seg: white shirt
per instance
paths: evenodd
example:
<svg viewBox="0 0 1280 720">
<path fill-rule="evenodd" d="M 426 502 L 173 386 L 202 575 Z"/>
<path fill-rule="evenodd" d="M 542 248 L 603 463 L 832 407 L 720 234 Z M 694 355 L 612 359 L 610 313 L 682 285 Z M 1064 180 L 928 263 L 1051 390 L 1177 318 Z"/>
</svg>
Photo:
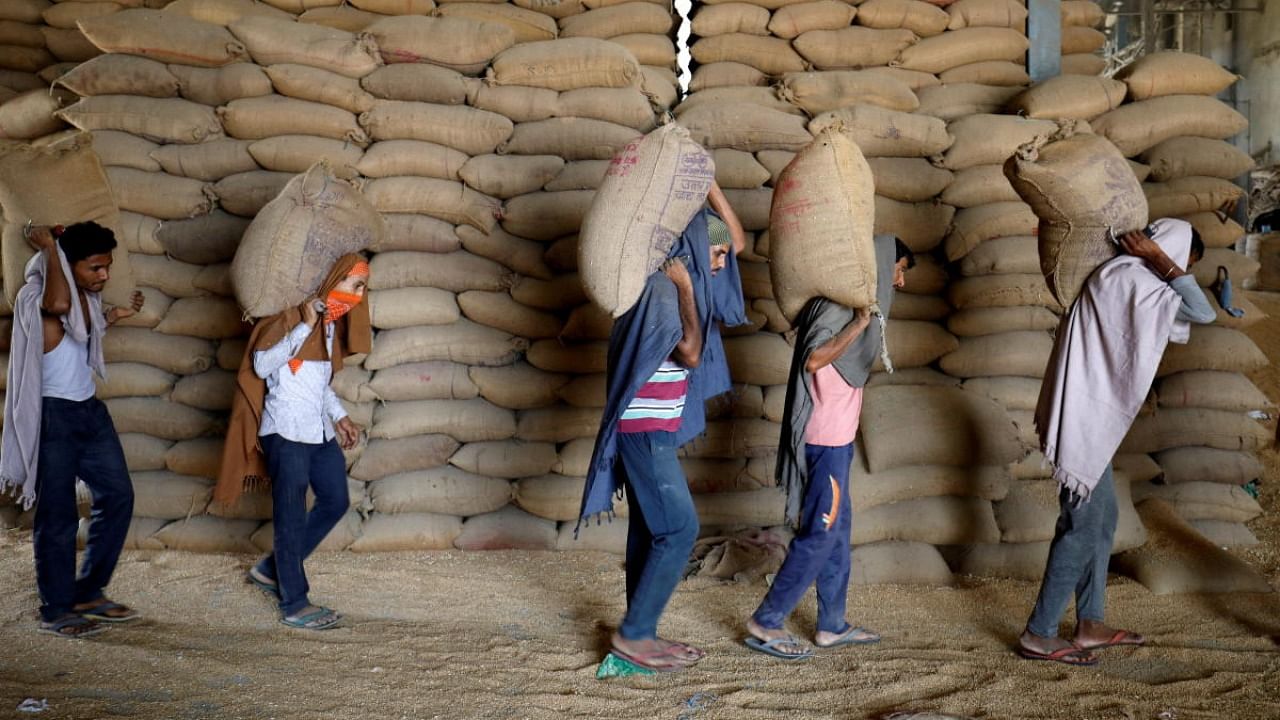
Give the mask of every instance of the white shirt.
<svg viewBox="0 0 1280 720">
<path fill-rule="evenodd" d="M 333 367 L 329 361 L 304 361 L 296 374 L 288 367 L 288 361 L 297 355 L 312 329 L 304 323 L 299 323 L 276 345 L 266 350 L 255 352 L 253 358 L 255 374 L 266 381 L 267 388 L 259 436 L 275 434 L 294 442 L 319 444 L 336 437 L 333 424 L 349 415 L 330 385 Z M 326 348 L 331 353 L 333 341 L 333 326 L 322 322 L 324 328 Z"/>
<path fill-rule="evenodd" d="M 42 396 L 77 401 L 85 401 L 95 396 L 96 388 L 89 363 L 88 343 L 77 342 L 69 332 L 65 332 L 62 339 L 54 349 L 42 355 Z"/>
</svg>

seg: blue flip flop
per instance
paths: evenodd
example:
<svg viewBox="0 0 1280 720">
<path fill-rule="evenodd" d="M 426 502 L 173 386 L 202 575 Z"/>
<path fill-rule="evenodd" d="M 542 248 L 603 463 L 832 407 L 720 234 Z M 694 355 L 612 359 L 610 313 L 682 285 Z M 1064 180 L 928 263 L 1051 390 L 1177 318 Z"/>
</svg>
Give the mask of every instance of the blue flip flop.
<svg viewBox="0 0 1280 720">
<path fill-rule="evenodd" d="M 287 616 L 282 617 L 280 622 L 291 628 L 320 631 L 331 629 L 338 626 L 342 619 L 341 615 L 328 608 L 320 607 L 315 611 L 291 619 Z"/>
<path fill-rule="evenodd" d="M 847 645 L 866 645 L 879 643 L 881 638 L 878 634 L 861 627 L 850 627 L 834 641 L 828 644 L 815 644 L 818 648 L 829 649 Z M 860 638 L 856 637 L 860 633 L 871 636 L 870 637 Z"/>
<path fill-rule="evenodd" d="M 748 648 L 773 657 L 789 661 L 797 661 L 812 658 L 815 654 L 812 648 L 807 647 L 804 643 L 794 636 L 789 635 L 765 641 L 753 636 L 749 636 L 744 639 L 744 643 Z M 805 647 L 804 653 L 795 654 L 780 651 L 777 646 L 787 644 Z"/>
<path fill-rule="evenodd" d="M 263 591 L 273 596 L 277 599 L 280 597 L 278 583 L 274 582 L 257 570 L 255 565 L 246 574 L 246 581 Z"/>
</svg>

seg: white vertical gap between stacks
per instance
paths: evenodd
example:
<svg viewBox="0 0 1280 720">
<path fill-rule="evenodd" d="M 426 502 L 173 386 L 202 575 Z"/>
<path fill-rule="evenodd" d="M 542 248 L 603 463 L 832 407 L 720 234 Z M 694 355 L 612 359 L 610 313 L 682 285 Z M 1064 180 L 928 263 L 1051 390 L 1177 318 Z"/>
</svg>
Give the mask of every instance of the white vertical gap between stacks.
<svg viewBox="0 0 1280 720">
<path fill-rule="evenodd" d="M 675 0 L 674 7 L 680 19 L 678 28 L 676 41 L 677 45 L 678 83 L 681 97 L 685 97 L 688 93 L 691 75 L 691 55 L 689 49 L 689 38 L 691 34 L 691 22 L 692 0 Z"/>
</svg>

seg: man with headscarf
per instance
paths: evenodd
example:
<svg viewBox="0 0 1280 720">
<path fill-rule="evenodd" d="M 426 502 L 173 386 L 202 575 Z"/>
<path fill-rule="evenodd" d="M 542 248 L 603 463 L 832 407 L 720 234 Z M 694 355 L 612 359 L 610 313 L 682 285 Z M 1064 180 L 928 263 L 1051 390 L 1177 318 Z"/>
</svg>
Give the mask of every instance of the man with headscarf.
<svg viewBox="0 0 1280 720">
<path fill-rule="evenodd" d="M 1159 219 L 1143 231 L 1128 232 L 1118 240 L 1126 254 L 1106 262 L 1090 276 L 1078 298 L 1061 321 L 1034 416 L 1043 454 L 1059 487 L 1060 512 L 1037 602 L 1016 650 L 1024 658 L 1078 665 L 1096 665 L 1092 650 L 1121 645 L 1142 645 L 1146 640 L 1136 633 L 1109 627 L 1103 622 L 1107 570 L 1118 515 L 1111 462 L 1149 391 L 1168 342 L 1185 343 L 1189 339 L 1190 323 L 1209 324 L 1217 316 L 1189 270 L 1203 254 L 1203 245 L 1189 223 L 1176 219 Z M 1075 593 L 1077 622 L 1074 642 L 1058 638 L 1059 623 Z"/>
<path fill-rule="evenodd" d="M 822 648 L 879 642 L 879 635 L 847 622 L 845 615 L 850 566 L 851 503 L 849 496 L 849 476 L 860 417 L 864 387 L 875 363 L 882 355 L 884 338 L 880 319 L 873 318 L 869 308 L 854 310 L 820 296 L 809 301 L 796 320 L 797 333 L 786 398 L 776 473 L 779 485 L 787 493 L 786 521 L 796 531 L 783 564 L 764 599 L 746 624 L 749 635 L 745 641 L 751 649 L 789 661 L 812 657 L 813 650 L 782 627 L 810 585 L 816 585 L 818 610 L 815 644 Z M 881 318 L 888 315 L 895 291 L 905 285 L 905 272 L 915 265 L 914 254 L 902 241 L 888 234 L 874 237 L 877 279 L 877 305 Z"/>
<path fill-rule="evenodd" d="M 349 509 L 344 450 L 358 443 L 361 429 L 353 423 L 329 383 L 347 356 L 370 351 L 371 331 L 365 293 L 370 273 L 368 262 L 356 254 L 340 257 L 313 299 L 259 322 L 252 331 L 238 374 L 229 427 L 214 502 L 227 506 L 235 505 L 244 490 L 262 491 L 269 482 L 273 505 L 273 550 L 248 571 L 248 581 L 277 597 L 283 624 L 299 629 L 320 630 L 334 627 L 342 617 L 331 609 L 310 605 L 304 562 Z M 308 511 L 305 504 L 308 487 L 314 495 L 315 505 Z"/>
<path fill-rule="evenodd" d="M 709 198 L 711 208 L 698 212 L 675 244 L 660 270 L 650 275 L 637 303 L 615 322 L 610 338 L 606 405 L 586 481 L 579 524 L 611 510 L 614 497 L 625 489 L 629 512 L 626 570 L 627 611 L 612 638 L 612 653 L 643 668 L 663 672 L 681 670 L 706 656 L 699 648 L 657 637 L 657 622 L 681 577 L 700 527 L 690 492 L 676 453 L 678 448 L 705 430 L 705 400 L 730 389 L 730 376 L 717 325 L 737 326 L 746 322 L 735 256 L 746 243 L 741 225 L 719 188 L 713 185 Z"/>
<path fill-rule="evenodd" d="M 138 611 L 107 599 L 104 593 L 116 566 L 130 526 L 134 495 L 122 448 L 106 405 L 96 397 L 95 375 L 106 378 L 103 344 L 105 328 L 143 308 L 143 295 L 135 290 L 130 307 L 103 308 L 101 293 L 109 278 L 116 241 L 112 231 L 91 221 L 65 227 L 26 226 L 23 233 L 36 252 L 25 268 L 24 281 L 15 300 L 0 462 L 0 487 L 17 489 L 24 507 L 35 506 L 33 539 L 37 585 L 41 601 L 41 631 L 68 638 L 84 638 L 104 630 L 103 622 L 122 623 L 142 617 Z M 76 573 L 77 478 L 84 482 L 92 494 L 91 514 L 83 562 Z"/>
</svg>

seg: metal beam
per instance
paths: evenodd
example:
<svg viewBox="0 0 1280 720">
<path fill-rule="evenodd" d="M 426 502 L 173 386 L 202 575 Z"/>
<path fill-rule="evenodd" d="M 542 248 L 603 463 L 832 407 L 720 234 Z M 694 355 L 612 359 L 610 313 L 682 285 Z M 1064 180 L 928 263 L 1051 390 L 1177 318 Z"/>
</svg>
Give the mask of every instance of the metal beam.
<svg viewBox="0 0 1280 720">
<path fill-rule="evenodd" d="M 1060 0 L 1029 0 L 1027 25 L 1030 44 L 1027 60 L 1028 72 L 1033 82 L 1039 82 L 1057 76 L 1061 73 L 1061 40 L 1062 36 Z"/>
</svg>

